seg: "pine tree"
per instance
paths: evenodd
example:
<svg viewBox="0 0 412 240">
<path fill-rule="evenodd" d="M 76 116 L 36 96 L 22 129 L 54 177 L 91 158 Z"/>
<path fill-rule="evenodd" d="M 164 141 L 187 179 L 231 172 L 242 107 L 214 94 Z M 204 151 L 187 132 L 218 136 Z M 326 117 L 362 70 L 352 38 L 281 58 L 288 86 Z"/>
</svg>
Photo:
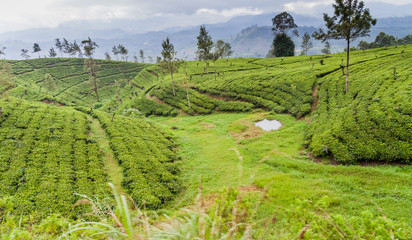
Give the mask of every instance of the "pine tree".
<svg viewBox="0 0 412 240">
<path fill-rule="evenodd" d="M 302 38 L 302 43 L 301 47 L 303 52 L 304 50 L 304 54 L 307 55 L 308 50 L 313 47 L 313 44 L 310 38 L 311 38 L 309 34 L 306 31 Z"/>
<path fill-rule="evenodd" d="M 204 25 L 201 25 L 199 34 L 197 37 L 198 41 L 197 46 L 198 50 L 196 53 L 198 60 L 204 60 L 206 64 L 206 74 L 208 74 L 208 60 L 211 59 L 211 51 L 213 46 L 213 42 L 211 37 L 206 30 Z"/>
</svg>

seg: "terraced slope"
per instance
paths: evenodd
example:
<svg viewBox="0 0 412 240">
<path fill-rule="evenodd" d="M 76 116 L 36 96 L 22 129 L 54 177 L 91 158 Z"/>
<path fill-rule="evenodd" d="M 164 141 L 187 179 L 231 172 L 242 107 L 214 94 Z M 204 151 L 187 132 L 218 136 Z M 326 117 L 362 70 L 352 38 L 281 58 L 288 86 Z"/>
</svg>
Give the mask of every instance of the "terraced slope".
<svg viewBox="0 0 412 240">
<path fill-rule="evenodd" d="M 306 134 L 306 144 L 315 156 L 325 156 L 332 155 L 337 161 L 346 163 L 378 161 L 385 162 L 395 162 L 412 163 L 412 53 L 410 47 L 403 57 L 398 54 L 389 55 L 383 58 L 378 58 L 358 64 L 352 67 L 351 74 L 350 91 L 347 95 L 344 91 L 345 77 L 337 71 L 323 78 L 320 86 L 319 101 Z M 393 49 L 395 53 L 400 50 Z"/>
<path fill-rule="evenodd" d="M 171 83 L 167 75 L 164 81 L 156 85 L 147 93 L 159 101 L 180 109 L 189 114 L 207 114 L 217 111 L 246 111 L 259 107 L 279 113 L 288 113 L 298 118 L 306 117 L 315 110 L 307 132 L 305 144 L 315 157 L 332 157 L 338 161 L 348 163 L 377 161 L 410 163 L 412 155 L 412 129 L 411 125 L 412 79 L 410 75 L 412 67 L 412 45 L 384 48 L 365 51 L 355 51 L 351 53 L 350 80 L 350 93 L 345 93 L 345 73 L 342 64 L 345 58 L 344 53 L 338 54 L 268 59 L 224 59 L 216 62 L 216 75 L 213 68 L 209 66 L 209 74 L 205 73 L 204 62 L 189 62 L 180 68 L 180 73 L 175 74 L 176 83 L 176 96 L 173 96 Z M 187 91 L 191 101 L 191 109 L 187 98 Z M 184 84 L 184 78 L 189 82 Z"/>
<path fill-rule="evenodd" d="M 175 147 L 170 135 L 144 118 L 135 118 L 120 116 L 112 116 L 106 113 L 98 111 L 91 111 L 82 107 L 78 109 L 89 113 L 100 121 L 109 138 L 110 145 L 119 164 L 123 169 L 123 180 L 122 185 L 133 199 L 138 203 L 150 208 L 158 208 L 163 204 L 172 200 L 175 194 L 181 190 L 181 184 L 178 178 L 179 169 L 177 164 L 179 159 L 173 148 Z"/>
<path fill-rule="evenodd" d="M 40 103 L 36 103 L 14 100 L 0 100 L 1 113 L 0 118 L 0 172 L 0 194 L 3 198 L 10 197 L 16 211 L 20 214 L 26 214 L 36 212 L 47 215 L 51 212 L 59 212 L 66 215 L 71 210 L 76 201 L 81 198 L 73 193 L 91 196 L 102 196 L 105 192 L 106 176 L 99 151 L 99 147 L 94 140 L 89 138 L 89 125 L 86 114 L 67 108 L 60 108 Z"/>
<path fill-rule="evenodd" d="M 41 100 L 46 99 L 66 105 L 77 105 L 90 106 L 96 102 L 96 97 L 88 80 L 89 76 L 88 72 L 84 70 L 84 59 L 72 58 L 68 59 L 60 58 L 54 59 L 37 59 L 21 61 L 11 61 L 13 70 L 16 75 L 15 79 L 17 87 L 10 92 L 15 96 L 30 100 Z M 99 96 L 101 100 L 99 106 L 103 105 L 115 97 L 119 90 L 125 89 L 125 82 L 129 81 L 135 77 L 146 65 L 126 62 L 97 60 L 97 75 Z M 56 87 L 56 90 L 47 90 L 45 82 L 45 74 L 51 74 Z M 129 95 L 134 91 L 132 86 L 128 85 L 127 91 Z"/>
</svg>

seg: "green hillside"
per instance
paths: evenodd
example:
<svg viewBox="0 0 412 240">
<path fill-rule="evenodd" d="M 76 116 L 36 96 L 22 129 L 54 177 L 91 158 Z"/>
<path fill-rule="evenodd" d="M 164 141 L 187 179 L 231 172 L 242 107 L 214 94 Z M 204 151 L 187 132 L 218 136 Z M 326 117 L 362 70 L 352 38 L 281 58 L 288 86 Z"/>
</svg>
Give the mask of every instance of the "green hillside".
<svg viewBox="0 0 412 240">
<path fill-rule="evenodd" d="M 215 112 L 240 111 L 249 111 L 254 108 L 261 108 L 278 113 L 287 113 L 299 118 L 306 118 L 310 121 L 306 136 L 305 144 L 315 157 L 332 157 L 336 160 L 343 163 L 368 162 L 397 162 L 410 163 L 412 155 L 412 119 L 410 118 L 412 97 L 412 82 L 410 77 L 412 46 L 394 47 L 364 51 L 355 51 L 351 53 L 350 80 L 350 92 L 345 95 L 345 77 L 342 73 L 343 54 L 324 55 L 267 59 L 224 59 L 216 62 L 216 81 L 213 65 L 209 66 L 209 74 L 205 73 L 204 62 L 189 62 L 183 66 L 175 76 L 177 80 L 175 97 L 172 93 L 172 86 L 168 75 L 147 93 L 158 101 L 180 109 L 189 114 L 209 114 Z M 191 108 L 187 99 L 186 87 L 188 90 Z M 138 108 L 138 99 L 132 106 Z M 183 84 L 185 78 L 188 83 Z"/>
<path fill-rule="evenodd" d="M 89 137 L 90 129 L 86 114 L 67 108 L 60 108 L 44 104 L 16 100 L 8 101 L 0 100 L 1 111 L 0 122 L 0 153 L 1 171 L 0 180 L 1 184 L 0 195 L 4 198 L 11 197 L 11 201 L 16 212 L 25 214 L 37 212 L 43 215 L 53 212 L 68 213 L 72 208 L 74 203 L 81 198 L 75 194 L 104 196 L 107 173 L 104 170 L 101 156 L 99 152 L 99 146 Z"/>
<path fill-rule="evenodd" d="M 98 60 L 97 77 L 101 101 L 97 103 L 83 59 L 41 59 L 7 62 L 11 64 L 14 80 L 1 88 L 0 111 L 0 237 L 23 239 L 52 239 L 69 233 L 68 239 L 112 239 L 121 239 L 133 229 L 135 239 L 164 239 L 172 234 L 189 238 L 210 235 L 210 239 L 338 239 L 410 239 L 412 235 L 411 197 L 412 125 L 412 45 L 351 52 L 349 86 L 349 92 L 345 94 L 344 53 L 335 54 L 264 59 L 256 58 L 221 59 L 215 62 L 186 61 L 174 75 L 176 96 L 173 96 L 171 76 L 160 69 L 158 65 Z M 275 119 L 282 123 L 280 130 L 267 132 L 255 126 L 255 122 L 264 119 Z M 112 198 L 108 182 L 113 183 L 123 197 Z M 51 75 L 56 87 L 52 90 L 45 80 L 46 73 Z M 74 230 L 77 225 L 88 227 Z M 104 231 L 104 235 L 92 235 Z"/>
<path fill-rule="evenodd" d="M 1 210 L 0 233 L 11 231 L 8 227 L 18 216 L 24 216 L 23 222 L 32 221 L 32 224 L 37 224 L 44 219 L 58 214 L 72 220 L 81 218 L 90 219 L 87 214 L 94 209 L 89 205 L 78 204 L 86 195 L 94 199 L 105 199 L 110 193 L 106 183 L 120 177 L 122 181 L 115 184 L 129 194 L 135 202 L 151 209 L 155 209 L 172 200 L 181 189 L 178 177 L 179 169 L 176 164 L 179 159 L 174 150 L 174 144 L 171 136 L 154 124 L 144 119 L 134 119 L 117 115 L 112 123 L 112 116 L 106 113 L 79 107 L 79 111 L 69 107 L 61 107 L 38 102 L 8 98 L 0 100 L 0 165 L 2 174 L 0 176 L 0 204 Z M 103 146 L 108 145 L 114 153 L 114 159 L 110 159 Z M 104 138 L 104 131 L 108 137 Z M 116 169 L 121 170 L 117 174 Z"/>
<path fill-rule="evenodd" d="M 117 92 L 125 87 L 125 82 L 129 81 L 135 77 L 146 65 L 126 62 L 98 60 L 96 69 L 97 73 L 98 90 L 101 102 L 97 104 L 95 92 L 92 90 L 92 86 L 88 81 L 89 77 L 89 73 L 84 67 L 84 59 L 72 58 L 68 59 L 60 58 L 54 59 L 37 59 L 11 62 L 13 71 L 16 76 L 15 81 L 17 87 L 11 91 L 14 96 L 30 100 L 47 100 L 70 106 L 77 105 L 90 107 L 94 104 L 103 105 L 114 98 Z M 51 75 L 56 86 L 55 90 L 48 90 L 45 81 L 45 73 Z M 133 92 L 135 87 L 128 85 L 127 91 L 130 95 Z"/>
</svg>

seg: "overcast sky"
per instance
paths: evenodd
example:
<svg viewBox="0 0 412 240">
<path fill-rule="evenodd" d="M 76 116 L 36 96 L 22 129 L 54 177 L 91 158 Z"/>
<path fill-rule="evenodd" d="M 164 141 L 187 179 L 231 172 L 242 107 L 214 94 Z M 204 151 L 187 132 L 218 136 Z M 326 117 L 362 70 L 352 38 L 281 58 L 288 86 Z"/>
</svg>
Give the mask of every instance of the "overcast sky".
<svg viewBox="0 0 412 240">
<path fill-rule="evenodd" d="M 32 28 L 56 27 L 60 24 L 72 21 L 86 20 L 99 21 L 103 26 L 114 21 L 135 20 L 145 20 L 149 25 L 152 18 L 155 21 L 161 21 L 156 23 L 157 28 L 162 28 L 177 26 L 185 26 L 221 22 L 238 15 L 257 14 L 268 12 L 275 12 L 285 10 L 302 14 L 312 15 L 316 13 L 313 9 L 330 5 L 335 1 L 331 0 L 150 0 L 39 0 L 6 0 L 2 2 L 0 10 L 0 32 L 14 31 Z M 412 0 L 364 0 L 366 7 L 368 6 L 368 2 L 383 2 L 401 5 L 412 3 Z"/>
</svg>

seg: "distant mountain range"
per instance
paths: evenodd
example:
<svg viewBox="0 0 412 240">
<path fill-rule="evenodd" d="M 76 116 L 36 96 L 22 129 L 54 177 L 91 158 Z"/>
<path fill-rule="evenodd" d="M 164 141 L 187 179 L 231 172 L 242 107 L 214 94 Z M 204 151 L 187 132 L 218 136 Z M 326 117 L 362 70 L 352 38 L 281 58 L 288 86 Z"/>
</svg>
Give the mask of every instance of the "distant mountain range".
<svg viewBox="0 0 412 240">
<path fill-rule="evenodd" d="M 47 56 L 49 48 L 54 47 L 54 39 L 63 37 L 71 41 L 80 41 L 90 36 L 99 46 L 96 53 L 96 58 L 104 58 L 105 51 L 111 53 L 111 49 L 114 45 L 123 44 L 129 51 L 129 60 L 138 55 L 139 49 L 143 49 L 146 56 L 156 57 L 160 55 L 162 41 L 168 36 L 175 47 L 180 58 L 194 59 L 199 26 L 191 27 L 179 27 L 167 29 L 160 31 L 150 31 L 143 33 L 128 32 L 118 28 L 103 30 L 99 28 L 88 28 L 89 24 L 83 24 L 77 22 L 71 24 L 67 23 L 52 29 L 31 29 L 0 34 L 0 47 L 7 47 L 5 58 L 10 59 L 21 59 L 20 53 L 22 49 L 27 49 L 32 52 L 33 43 L 37 42 L 42 49 L 41 56 Z M 235 57 L 264 57 L 270 48 L 273 37 L 271 30 L 271 20 L 277 13 L 239 16 L 222 23 L 205 25 L 214 41 L 221 39 L 231 43 Z M 382 31 L 397 37 L 403 37 L 412 33 L 412 16 L 404 17 L 379 18 L 376 26 L 372 28 L 371 36 L 363 40 L 372 41 L 378 33 Z M 311 33 L 324 24 L 320 14 L 318 18 L 297 14 L 292 14 L 299 28 L 300 36 L 305 32 Z M 342 51 L 344 47 L 343 41 L 331 41 L 333 52 Z M 319 41 L 314 41 L 314 47 L 308 54 L 318 54 L 323 45 Z M 387 14 L 397 10 L 399 14 L 406 10 L 391 4 L 391 8 Z M 297 52 L 299 50 L 300 38 L 294 37 Z M 388 4 L 378 3 L 385 6 Z"/>
</svg>

